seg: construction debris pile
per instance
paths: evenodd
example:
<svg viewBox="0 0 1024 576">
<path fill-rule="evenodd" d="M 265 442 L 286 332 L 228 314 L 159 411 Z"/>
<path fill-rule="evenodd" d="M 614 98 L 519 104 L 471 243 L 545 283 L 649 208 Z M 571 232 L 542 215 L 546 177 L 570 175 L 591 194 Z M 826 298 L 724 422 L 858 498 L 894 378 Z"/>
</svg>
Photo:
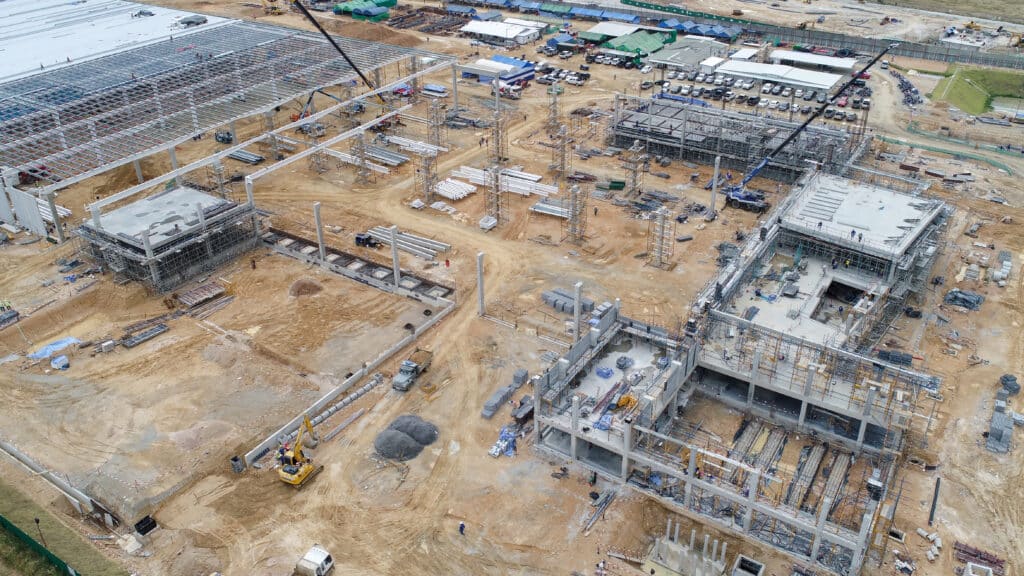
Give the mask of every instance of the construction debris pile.
<svg viewBox="0 0 1024 576">
<path fill-rule="evenodd" d="M 1021 388 L 1016 376 L 1009 374 L 1004 374 L 1000 379 L 1001 388 L 996 395 L 995 406 L 986 440 L 986 449 L 995 453 L 1009 453 L 1012 436 L 1012 429 L 1014 425 L 1024 425 L 1024 414 L 1014 412 L 1008 409 L 1008 401 L 1010 396 L 1018 394 Z"/>
<path fill-rule="evenodd" d="M 944 302 L 947 304 L 958 306 L 974 311 L 979 310 L 985 298 L 981 295 L 970 291 L 964 291 L 954 288 L 948 292 L 944 298 Z"/>
<path fill-rule="evenodd" d="M 418 456 L 422 449 L 436 441 L 439 433 L 437 427 L 430 423 L 423 420 L 417 416 L 406 414 L 398 417 L 383 431 L 375 438 L 374 446 L 378 454 L 385 458 L 402 461 L 410 460 Z"/>
</svg>

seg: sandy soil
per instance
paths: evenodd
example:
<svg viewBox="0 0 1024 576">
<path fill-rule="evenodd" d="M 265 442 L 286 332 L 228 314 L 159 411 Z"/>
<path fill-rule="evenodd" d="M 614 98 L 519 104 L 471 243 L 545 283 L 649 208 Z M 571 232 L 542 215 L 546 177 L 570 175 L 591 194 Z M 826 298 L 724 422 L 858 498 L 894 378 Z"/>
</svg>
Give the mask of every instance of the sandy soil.
<svg viewBox="0 0 1024 576">
<path fill-rule="evenodd" d="M 486 234 L 474 225 L 483 210 L 482 193 L 457 203 L 456 217 L 404 207 L 414 195 L 411 165 L 364 187 L 354 186 L 347 169 L 316 175 L 299 163 L 257 183 L 256 200 L 281 225 L 310 234 L 311 202 L 321 201 L 331 244 L 351 250 L 351 235 L 371 225 L 388 224 L 453 243 L 449 269 L 402 256 L 404 266 L 455 284 L 460 308 L 423 342 L 437 352 L 434 366 L 422 385 L 403 395 L 379 388 L 335 419 L 365 408 L 368 412 L 343 434 L 314 452 L 327 469 L 301 493 L 284 487 L 270 468 L 251 470 L 239 478 L 228 473 L 227 458 L 297 413 L 312 398 L 422 316 L 422 308 L 274 256 L 260 254 L 256 271 L 236 264 L 221 271 L 238 300 L 203 324 L 184 317 L 173 322 L 171 332 L 133 351 L 92 358 L 86 349 L 75 354 L 67 376 L 46 375 L 40 367 L 4 364 L 2 418 L 20 425 L 4 433 L 74 479 L 96 480 L 96 469 L 119 476 L 133 489 L 156 494 L 183 478 L 196 479 L 154 511 L 162 527 L 146 544 L 150 557 L 127 557 L 109 546 L 105 551 L 143 574 L 195 574 L 217 570 L 227 575 L 287 573 L 308 545 L 318 542 L 333 550 L 340 574 L 391 574 L 410 570 L 432 574 L 563 574 L 575 569 L 586 573 L 608 548 L 642 551 L 663 528 L 667 512 L 646 498 L 624 494 L 588 535 L 581 530 L 592 511 L 584 472 L 576 470 L 564 481 L 549 477 L 559 464 L 539 458 L 525 445 L 515 459 L 490 459 L 486 454 L 508 412 L 487 421 L 478 416 L 481 403 L 519 367 L 542 370 L 541 354 L 559 346 L 534 335 L 564 335 L 564 319 L 544 310 L 538 292 L 582 280 L 589 298 L 622 298 L 625 314 L 673 328 L 686 318 L 689 301 L 714 270 L 714 245 L 755 224 L 754 215 L 729 211 L 702 230 L 691 222 L 676 229 L 697 238 L 677 247 L 672 271 L 645 266 L 646 224 L 606 202 L 597 202 L 583 246 L 562 243 L 559 223 L 527 212 L 528 200 L 511 199 L 512 222 Z M 954 539 L 992 550 L 1020 566 L 1021 506 L 1015 481 L 1024 465 L 1020 450 L 996 458 L 981 447 L 999 374 L 1021 371 L 1022 286 L 1017 275 L 1010 287 L 972 286 L 990 297 L 981 313 L 942 312 L 952 324 L 926 327 L 921 346 L 922 368 L 944 376 L 945 387 L 927 445 L 913 453 L 940 468 L 928 471 L 905 467 L 896 526 L 908 532 L 907 550 L 926 574 L 950 573 Z M 0 294 L 28 311 L 54 300 L 18 326 L 0 333 L 0 357 L 69 333 L 88 340 L 117 332 L 124 324 L 164 312 L 160 298 L 103 280 L 81 292 L 60 282 L 40 290 L 41 281 L 59 278 L 52 263 L 71 249 L 40 244 L 0 248 Z M 939 269 L 952 279 L 972 242 L 959 233 L 971 218 L 988 219 L 981 240 L 1018 252 L 1024 248 L 1016 225 L 997 223 L 1003 213 L 1022 219 L 1019 209 L 999 207 L 965 192 L 933 189 L 961 208 Z M 396 416 L 411 411 L 438 425 L 442 437 L 416 459 L 403 465 L 378 461 L 372 453 L 373 436 Z M 524 119 L 511 124 L 512 161 L 541 174 L 552 159 L 541 128 L 548 101 L 536 85 L 517 106 Z M 935 477 L 944 478 L 936 524 L 947 543 L 941 563 L 929 566 L 913 528 L 925 525 Z M 609 106 L 612 90 L 629 88 L 613 71 L 595 68 L 595 81 L 586 91 L 568 90 L 563 106 Z M 869 126 L 913 142 L 921 139 L 900 129 L 908 115 L 887 101 L 888 86 L 873 79 L 877 92 Z M 131 168 L 65 191 L 62 200 L 78 212 L 83 204 L 135 182 Z M 484 162 L 477 131 L 450 132 L 451 152 L 442 157 L 438 173 Z M 649 178 L 648 185 L 701 201 L 705 191 L 686 185 L 695 170 L 707 181 L 709 167 L 687 168 L 674 164 L 669 181 Z M 475 253 L 486 252 L 486 295 L 490 313 L 517 324 L 515 330 L 477 317 L 475 307 Z M 66 505 L 19 469 L 3 462 L 4 473 L 20 479 L 31 497 L 66 515 Z M 728 444 L 739 415 L 710 404 L 704 428 Z M 775 575 L 788 571 L 785 558 L 729 536 L 730 550 L 766 559 Z M 951 328 L 988 364 L 970 366 L 965 349 L 956 358 L 942 353 Z M 1010 177 L 964 162 L 990 185 L 1022 199 Z M 253 8 L 182 0 L 173 4 L 252 18 Z M 616 160 L 577 161 L 574 167 L 604 177 L 623 174 Z M 372 39 L 384 37 L 384 27 L 346 22 L 338 30 Z M 299 279 L 311 279 L 324 288 L 318 294 L 294 299 L 287 291 Z M 461 41 L 434 38 L 420 46 L 469 54 Z M 215 145 L 208 139 L 183 146 L 178 159 L 199 157 Z M 910 344 L 915 324 L 901 321 L 893 336 Z M 417 35 L 388 31 L 386 39 L 415 45 Z M 882 569 L 870 564 L 866 573 L 891 573 L 891 546 Z M 167 169 L 161 160 L 143 164 L 147 175 Z M 485 89 L 460 83 L 468 97 L 486 95 Z M 272 20 L 301 26 L 294 14 Z M 939 300 L 929 296 L 922 306 L 933 312 Z M 455 531 L 459 520 L 468 524 L 465 538 Z M 795 442 L 783 459 L 793 467 Z"/>
</svg>

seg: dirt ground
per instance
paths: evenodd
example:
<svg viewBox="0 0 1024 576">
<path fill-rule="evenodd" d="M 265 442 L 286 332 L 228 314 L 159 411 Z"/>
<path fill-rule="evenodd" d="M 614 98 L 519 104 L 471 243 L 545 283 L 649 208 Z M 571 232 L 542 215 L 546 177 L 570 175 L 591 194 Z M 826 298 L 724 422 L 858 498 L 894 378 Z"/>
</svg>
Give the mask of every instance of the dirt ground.
<svg viewBox="0 0 1024 576">
<path fill-rule="evenodd" d="M 415 569 L 423 574 L 588 574 L 609 549 L 643 552 L 669 516 L 660 505 L 626 490 L 588 535 L 582 529 L 592 512 L 585 472 L 575 469 L 562 481 L 549 476 L 562 464 L 538 457 L 526 444 L 513 459 L 486 456 L 509 412 L 488 421 L 478 417 L 483 401 L 519 367 L 535 372 L 544 368 L 542 353 L 563 348 L 536 335 L 565 339 L 565 319 L 542 306 L 539 292 L 583 280 L 586 295 L 599 301 L 621 297 L 624 314 L 673 329 L 687 318 L 692 298 L 714 273 L 715 245 L 755 226 L 756 215 L 728 210 L 713 224 L 691 221 L 676 228 L 695 240 L 676 246 L 670 271 L 645 264 L 647 224 L 608 202 L 591 200 L 586 242 L 568 245 L 557 220 L 527 211 L 532 199 L 511 198 L 511 222 L 485 234 L 475 225 L 483 211 L 483 191 L 454 204 L 456 216 L 405 206 L 415 196 L 413 166 L 405 166 L 367 186 L 355 186 L 349 169 L 316 174 L 299 163 L 256 183 L 256 200 L 276 224 L 311 235 L 311 203 L 321 201 L 330 244 L 351 251 L 353 234 L 373 225 L 392 225 L 453 244 L 449 269 L 402 256 L 403 266 L 454 285 L 459 308 L 421 342 L 438 354 L 422 385 L 403 395 L 381 386 L 335 417 L 332 423 L 365 408 L 366 413 L 334 440 L 314 450 L 326 470 L 301 492 L 283 486 L 269 465 L 233 476 L 226 458 L 246 450 L 378 351 L 404 335 L 402 325 L 423 320 L 422 307 L 260 250 L 255 271 L 242 261 L 218 271 L 237 300 L 202 323 L 186 316 L 169 322 L 172 331 L 136 349 L 92 357 L 88 348 L 72 352 L 72 370 L 58 375 L 19 360 L 2 364 L 0 419 L 18 424 L 3 433 L 44 462 L 116 501 L 118 478 L 136 500 L 181 488 L 152 510 L 162 528 L 145 541 L 146 556 L 128 556 L 111 543 L 96 543 L 102 551 L 140 574 L 285 574 L 314 541 L 333 551 L 340 574 L 392 574 Z M 919 305 L 952 321 L 923 328 L 918 367 L 944 377 L 943 394 L 926 444 L 912 453 L 938 469 L 903 468 L 896 526 L 909 534 L 905 548 L 924 574 L 949 574 L 956 565 L 951 552 L 955 539 L 993 551 L 1020 567 L 1023 507 L 1016 482 L 1024 467 L 1020 449 L 1000 457 L 984 451 L 983 442 L 999 374 L 1022 371 L 1024 294 L 1019 255 L 1010 286 L 960 284 L 988 296 L 981 313 L 937 309 L 948 283 Z M 161 300 L 135 285 L 117 286 L 105 277 L 64 284 L 52 263 L 73 249 L 42 244 L 0 247 L 0 295 L 33 315 L 0 334 L 0 357 L 26 351 L 65 334 L 89 341 L 118 333 L 126 324 L 166 312 Z M 1019 224 L 998 222 L 1004 214 L 1022 222 L 1024 211 L 991 203 L 981 196 L 996 188 L 1017 207 L 1024 199 L 1013 178 L 987 166 L 914 150 L 912 158 L 952 167 L 957 162 L 980 177 L 972 190 L 931 190 L 958 206 L 935 274 L 954 278 L 974 240 L 961 235 L 971 220 L 985 219 L 980 241 L 1021 254 Z M 552 154 L 542 129 L 548 98 L 535 85 L 517 105 L 509 136 L 512 162 L 547 177 Z M 415 413 L 440 427 L 440 439 L 405 465 L 381 461 L 373 455 L 373 436 L 402 413 Z M 640 77 L 598 66 L 587 90 L 566 90 L 562 108 L 609 108 L 614 90 L 625 90 Z M 465 42 L 386 30 L 383 26 L 331 21 L 335 31 L 469 56 Z M 876 103 L 868 126 L 911 142 L 926 141 L 904 129 L 910 113 L 893 102 L 892 84 L 876 77 Z M 61 200 L 81 218 L 83 204 L 136 183 L 129 168 L 63 191 Z M 481 130 L 452 130 L 438 169 L 442 177 L 459 165 L 482 165 Z M 39 481 L 4 459 L 0 467 L 26 494 L 72 523 L 70 508 Z M 688 183 L 693 171 L 707 182 L 710 168 L 673 164 L 668 181 L 647 176 L 647 186 L 703 202 L 707 192 Z M 943 479 L 935 525 L 946 542 L 941 561 L 929 565 L 915 527 L 925 526 L 936 476 Z M 475 254 L 485 252 L 487 312 L 516 325 L 513 329 L 475 315 Z M 719 534 L 736 551 L 767 561 L 772 574 L 786 574 L 792 561 L 754 544 Z M 728 445 L 740 415 L 719 406 L 708 406 L 705 429 Z M 619 159 L 575 159 L 573 168 L 604 177 L 623 177 Z M 169 4 L 249 18 L 255 9 L 235 4 L 183 1 Z M 900 320 L 891 337 L 912 348 L 919 322 Z M 199 158 L 216 145 L 208 139 L 183 146 L 178 159 Z M 289 292 L 298 280 L 310 280 L 323 290 L 297 298 Z M 147 176 L 167 169 L 170 161 L 155 158 L 142 165 Z M 892 573 L 892 544 L 881 568 L 869 562 L 866 573 Z M 955 357 L 945 354 L 951 329 L 965 348 Z M 486 97 L 486 89 L 460 82 L 463 98 Z M 273 18 L 273 22 L 302 25 L 295 14 Z M 795 466 L 796 441 L 784 455 L 785 465 Z M 613 560 L 613 574 L 637 573 Z M 743 10 L 775 12 L 763 6 L 741 3 Z M 775 184 L 764 180 L 754 184 L 775 194 Z M 459 521 L 467 522 L 466 537 L 456 532 Z M 986 361 L 972 366 L 970 352 Z M 240 126 L 255 135 L 259 124 Z"/>
</svg>

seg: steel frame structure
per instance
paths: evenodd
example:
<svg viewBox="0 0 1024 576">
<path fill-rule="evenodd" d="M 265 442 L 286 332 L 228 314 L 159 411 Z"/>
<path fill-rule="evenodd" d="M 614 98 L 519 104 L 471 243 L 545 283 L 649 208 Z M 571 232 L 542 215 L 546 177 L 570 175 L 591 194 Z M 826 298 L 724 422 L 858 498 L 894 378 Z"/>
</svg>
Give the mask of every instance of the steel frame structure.
<svg viewBox="0 0 1024 576">
<path fill-rule="evenodd" d="M 355 82 L 356 74 L 321 36 L 293 29 L 232 20 L 205 30 L 90 60 L 0 84 L 0 165 L 6 173 L 36 169 L 48 183 L 41 191 L 55 191 L 117 167 L 170 148 L 208 130 L 272 110 L 293 99 L 326 88 Z M 418 61 L 412 68 L 418 76 L 438 61 L 452 62 L 450 57 L 414 49 L 342 37 L 335 38 L 358 65 L 372 71 L 411 58 Z"/>
</svg>

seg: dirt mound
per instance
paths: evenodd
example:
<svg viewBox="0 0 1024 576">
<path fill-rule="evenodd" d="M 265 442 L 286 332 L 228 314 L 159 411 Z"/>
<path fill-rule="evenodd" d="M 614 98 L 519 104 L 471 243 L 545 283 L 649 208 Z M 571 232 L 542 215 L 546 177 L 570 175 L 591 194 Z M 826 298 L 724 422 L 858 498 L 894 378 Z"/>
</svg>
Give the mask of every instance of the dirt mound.
<svg viewBox="0 0 1024 576">
<path fill-rule="evenodd" d="M 331 32 L 348 37 L 385 43 L 405 47 L 414 47 L 423 43 L 423 39 L 411 33 L 390 29 L 382 25 L 376 25 L 362 22 L 333 20 L 325 25 Z"/>
<path fill-rule="evenodd" d="M 394 430 L 401 432 L 409 436 L 424 446 L 432 444 L 438 437 L 438 431 L 437 427 L 430 423 L 423 420 L 417 416 L 408 414 L 400 416 L 394 420 L 388 428 Z"/>
<path fill-rule="evenodd" d="M 322 286 L 317 282 L 308 278 L 304 278 L 296 281 L 292 284 L 289 290 L 290 296 L 297 297 L 313 295 L 322 291 Z"/>
<path fill-rule="evenodd" d="M 419 443 L 410 436 L 397 430 L 390 429 L 386 429 L 379 434 L 375 439 L 374 446 L 378 454 L 385 458 L 403 461 L 412 459 L 419 455 L 424 446 Z"/>
</svg>

